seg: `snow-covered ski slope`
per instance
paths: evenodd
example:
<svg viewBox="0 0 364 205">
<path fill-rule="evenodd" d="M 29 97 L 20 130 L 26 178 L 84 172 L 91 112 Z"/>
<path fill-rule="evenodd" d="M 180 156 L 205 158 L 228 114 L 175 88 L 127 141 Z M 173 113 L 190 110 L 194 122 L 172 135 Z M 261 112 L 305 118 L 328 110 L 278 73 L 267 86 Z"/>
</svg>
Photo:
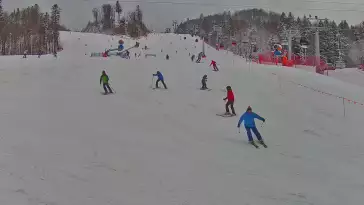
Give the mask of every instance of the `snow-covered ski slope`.
<svg viewBox="0 0 364 205">
<path fill-rule="evenodd" d="M 195 38 L 187 36 L 187 40 L 173 34 L 153 35 L 141 40 L 141 47 L 147 46 L 152 49 L 142 52 L 158 55 L 154 57 L 135 59 L 134 52 L 141 49 L 131 50 L 132 59 L 126 60 L 118 57 L 104 58 L 89 58 L 90 52 L 100 52 L 117 42 L 119 38 L 94 34 L 62 33 L 61 37 L 64 47 L 57 60 L 49 56 L 24 58 L 18 57 L 0 57 L 0 115 L 0 205 L 222 205 L 357 205 L 363 203 L 364 183 L 364 138 L 363 134 L 364 106 L 345 102 L 345 118 L 342 99 L 326 95 L 308 88 L 320 90 L 364 103 L 364 93 L 362 88 L 328 77 L 296 69 L 271 66 L 248 65 L 243 59 L 206 47 L 207 60 L 213 59 L 220 65 L 220 72 L 213 72 L 208 61 L 200 64 L 192 63 L 187 53 L 196 54 L 201 50 L 201 42 L 195 43 Z M 244 130 L 239 134 L 236 127 L 238 118 L 223 118 L 215 115 L 224 112 L 224 87 L 231 85 L 236 97 L 235 107 L 239 116 L 249 105 L 268 122 L 258 127 L 269 148 L 256 149 L 248 144 Z M 105 96 L 100 94 L 99 78 L 103 69 L 109 74 L 112 86 L 117 94 Z M 164 75 L 169 90 L 151 90 L 152 75 L 158 68 Z M 201 79 L 204 74 L 208 75 L 207 85 L 212 91 L 199 91 Z M 171 56 L 169 61 L 164 59 L 167 53 Z M 131 40 L 125 43 L 135 43 Z"/>
<path fill-rule="evenodd" d="M 364 71 L 361 70 L 357 68 L 346 68 L 344 69 L 340 69 L 325 71 L 325 73 L 324 74 L 329 76 L 329 77 L 337 79 L 342 81 L 348 83 L 359 86 L 364 87 Z M 298 69 L 307 70 L 305 71 L 312 72 L 316 72 L 316 68 L 314 67 L 298 65 L 294 66 Z"/>
</svg>

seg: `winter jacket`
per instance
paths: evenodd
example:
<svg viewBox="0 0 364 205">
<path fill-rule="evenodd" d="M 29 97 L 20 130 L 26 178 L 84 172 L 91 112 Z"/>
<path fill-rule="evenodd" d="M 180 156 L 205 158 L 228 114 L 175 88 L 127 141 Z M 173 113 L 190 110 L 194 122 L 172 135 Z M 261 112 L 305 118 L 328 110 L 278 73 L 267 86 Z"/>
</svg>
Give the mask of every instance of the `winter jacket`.
<svg viewBox="0 0 364 205">
<path fill-rule="evenodd" d="M 245 112 L 240 118 L 240 119 L 238 123 L 238 127 L 240 127 L 241 123 L 244 121 L 244 126 L 250 128 L 254 128 L 256 127 L 254 119 L 258 119 L 264 122 L 265 122 L 265 119 L 260 116 L 257 114 L 253 112 Z"/>
<path fill-rule="evenodd" d="M 108 75 L 104 74 L 102 74 L 100 78 L 100 84 L 103 83 L 104 84 L 108 84 L 109 80 L 109 79 Z"/>
<path fill-rule="evenodd" d="M 156 74 L 153 74 L 153 76 L 157 76 L 158 78 L 158 80 L 163 81 L 164 79 L 164 78 L 161 72 L 157 72 Z"/>
<path fill-rule="evenodd" d="M 227 97 L 226 96 L 225 101 L 227 99 L 228 101 L 232 101 L 232 103 L 235 99 L 234 100 L 234 95 L 232 90 L 228 90 L 227 93 Z"/>
<path fill-rule="evenodd" d="M 216 62 L 215 61 L 211 61 L 210 67 L 211 65 L 216 66 Z"/>
<path fill-rule="evenodd" d="M 207 77 L 205 78 L 204 76 L 201 81 L 202 83 L 203 84 L 207 82 Z"/>
</svg>

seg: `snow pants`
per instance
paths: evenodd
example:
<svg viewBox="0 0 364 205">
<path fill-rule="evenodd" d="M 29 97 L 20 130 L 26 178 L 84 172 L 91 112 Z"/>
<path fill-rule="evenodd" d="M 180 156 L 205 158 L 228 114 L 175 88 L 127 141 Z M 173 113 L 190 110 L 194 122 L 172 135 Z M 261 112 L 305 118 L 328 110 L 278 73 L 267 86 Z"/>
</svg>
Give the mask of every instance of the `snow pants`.
<svg viewBox="0 0 364 205">
<path fill-rule="evenodd" d="M 206 81 L 204 80 L 200 81 L 202 82 L 202 89 L 207 89 Z"/>
<path fill-rule="evenodd" d="M 232 114 L 236 115 L 234 114 L 237 114 L 235 112 L 234 105 L 234 101 L 228 101 L 225 106 L 226 110 L 227 113 L 231 113 L 229 111 L 229 105 L 231 109 L 232 110 Z"/>
<path fill-rule="evenodd" d="M 113 93 L 111 88 L 110 87 L 108 83 L 104 83 L 103 86 L 105 93 Z"/>
<path fill-rule="evenodd" d="M 247 135 L 250 143 L 251 141 L 252 143 L 253 139 L 251 131 L 253 131 L 253 132 L 256 136 L 259 141 L 262 141 L 262 139 L 261 135 L 256 127 L 245 127 L 246 131 L 247 131 Z"/>
<path fill-rule="evenodd" d="M 215 65 L 213 67 L 214 71 L 219 71 L 218 67 Z"/>
<path fill-rule="evenodd" d="M 164 81 L 165 80 L 161 80 L 159 78 L 156 82 L 156 88 L 159 88 L 159 82 L 163 82 L 162 83 L 165 89 L 167 89 L 167 87 Z"/>
</svg>

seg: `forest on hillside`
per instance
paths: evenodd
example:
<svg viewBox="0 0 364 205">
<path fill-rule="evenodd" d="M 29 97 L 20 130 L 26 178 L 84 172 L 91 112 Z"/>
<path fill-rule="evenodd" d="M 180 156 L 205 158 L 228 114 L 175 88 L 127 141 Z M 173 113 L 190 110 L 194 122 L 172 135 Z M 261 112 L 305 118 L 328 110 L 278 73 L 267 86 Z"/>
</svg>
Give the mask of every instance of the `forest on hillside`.
<svg viewBox="0 0 364 205">
<path fill-rule="evenodd" d="M 175 30 L 176 33 L 197 35 L 214 40 L 212 44 L 219 43 L 226 43 L 228 48 L 232 39 L 236 40 L 238 44 L 246 40 L 256 42 L 258 52 L 272 51 L 274 44 L 287 44 L 288 36 L 292 35 L 292 50 L 294 54 L 303 56 L 301 46 L 303 44 L 307 45 L 307 49 L 305 55 L 312 56 L 315 51 L 314 46 L 315 32 L 319 30 L 319 43 L 321 56 L 329 63 L 334 64 L 340 60 L 344 61 L 347 65 L 352 66 L 361 63 L 362 56 L 364 56 L 363 48 L 364 42 L 364 23 L 350 26 L 345 20 L 338 23 L 325 18 L 321 18 L 309 16 L 297 17 L 291 12 L 287 14 L 284 12 L 280 14 L 273 12 L 268 12 L 262 9 L 251 9 L 234 12 L 225 12 L 213 15 L 205 16 L 201 14 L 200 18 L 194 19 L 188 19 L 177 26 Z M 239 50 L 236 54 L 241 54 Z"/>
<path fill-rule="evenodd" d="M 83 32 L 100 33 L 128 35 L 132 37 L 139 37 L 145 35 L 149 32 L 143 21 L 143 13 L 139 5 L 137 5 L 134 11 L 129 12 L 125 12 L 122 7 L 118 0 L 114 5 L 110 4 L 104 4 L 99 8 L 93 8 L 92 13 L 94 18 L 93 21 L 88 22 L 87 26 L 81 31 Z"/>
<path fill-rule="evenodd" d="M 60 16 L 61 10 L 57 4 L 54 4 L 49 12 L 43 13 L 37 4 L 23 9 L 15 9 L 14 11 L 8 12 L 4 11 L 2 5 L 2 0 L 0 0 L 0 55 L 19 55 L 24 53 L 24 51 L 28 51 L 28 54 L 51 53 L 60 49 L 61 49 L 59 38 L 59 31 L 63 30 L 67 30 L 65 27 L 60 25 Z"/>
</svg>

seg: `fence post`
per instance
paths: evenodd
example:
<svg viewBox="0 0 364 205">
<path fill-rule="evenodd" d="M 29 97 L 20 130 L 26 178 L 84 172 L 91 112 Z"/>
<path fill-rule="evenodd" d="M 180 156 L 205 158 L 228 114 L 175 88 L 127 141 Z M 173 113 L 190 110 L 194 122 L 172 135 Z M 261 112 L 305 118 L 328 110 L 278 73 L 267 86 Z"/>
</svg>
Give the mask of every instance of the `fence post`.
<svg viewBox="0 0 364 205">
<path fill-rule="evenodd" d="M 345 98 L 343 97 L 342 96 L 343 101 L 343 105 L 344 113 L 344 118 L 346 115 L 345 102 Z"/>
</svg>

